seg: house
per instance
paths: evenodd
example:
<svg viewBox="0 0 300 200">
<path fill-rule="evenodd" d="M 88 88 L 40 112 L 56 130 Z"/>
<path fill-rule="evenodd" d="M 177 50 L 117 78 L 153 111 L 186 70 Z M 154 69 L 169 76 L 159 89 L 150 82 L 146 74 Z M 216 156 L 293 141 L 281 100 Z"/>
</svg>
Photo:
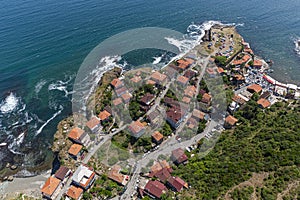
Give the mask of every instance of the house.
<svg viewBox="0 0 300 200">
<path fill-rule="evenodd" d="M 155 95 L 148 93 L 146 93 L 140 100 L 140 102 L 144 105 L 149 106 L 154 100 L 155 99 Z"/>
<path fill-rule="evenodd" d="M 145 193 L 151 197 L 152 198 L 157 198 L 159 199 L 162 195 L 163 194 L 167 192 L 167 189 L 165 185 L 160 182 L 156 180 L 154 181 L 148 181 L 144 189 L 144 193 Z"/>
<path fill-rule="evenodd" d="M 115 89 L 115 92 L 118 97 L 119 97 L 127 92 L 127 88 L 125 87 L 120 87 L 122 88 Z"/>
<path fill-rule="evenodd" d="M 185 164 L 187 162 L 188 158 L 186 154 L 185 154 L 183 149 L 179 148 L 174 150 L 173 149 L 171 156 L 171 160 L 177 165 L 181 164 Z"/>
<path fill-rule="evenodd" d="M 108 118 L 112 115 L 106 110 L 103 110 L 105 111 L 100 112 L 98 116 L 102 122 L 107 121 L 110 119 Z"/>
<path fill-rule="evenodd" d="M 79 144 L 72 144 L 68 151 L 68 153 L 73 159 L 77 160 L 82 154 L 82 150 L 83 146 Z"/>
<path fill-rule="evenodd" d="M 145 131 L 145 126 L 139 121 L 133 121 L 128 127 L 129 131 L 133 134 L 133 136 L 137 138 L 141 136 Z"/>
<path fill-rule="evenodd" d="M 196 120 L 196 119 L 192 117 L 188 119 L 187 124 L 188 128 L 193 129 L 198 126 L 198 122 L 200 122 Z"/>
<path fill-rule="evenodd" d="M 181 178 L 177 177 L 170 176 L 167 180 L 167 184 L 172 190 L 176 192 L 180 192 L 183 188 L 183 187 L 188 188 L 188 184 L 184 181 Z"/>
<path fill-rule="evenodd" d="M 64 166 L 61 166 L 56 172 L 54 175 L 55 177 L 56 178 L 60 180 L 64 183 L 66 182 L 66 180 L 71 174 L 72 173 L 70 169 Z"/>
<path fill-rule="evenodd" d="M 150 78 L 158 84 L 163 85 L 165 84 L 167 80 L 167 76 L 163 74 L 161 74 L 161 73 L 157 71 L 153 73 Z"/>
<path fill-rule="evenodd" d="M 160 144 L 163 140 L 163 136 L 159 131 L 155 131 L 152 135 L 152 141 L 156 144 Z"/>
<path fill-rule="evenodd" d="M 177 70 L 172 67 L 168 66 L 164 69 L 165 74 L 170 78 L 168 79 L 172 79 L 176 77 L 178 72 L 177 71 Z"/>
<path fill-rule="evenodd" d="M 124 86 L 124 85 L 123 81 L 117 78 L 116 78 L 112 80 L 110 84 L 111 84 L 111 85 L 115 90 Z"/>
<path fill-rule="evenodd" d="M 192 117 L 199 121 L 200 120 L 207 120 L 208 117 L 207 116 L 205 113 L 197 109 L 194 109 L 192 113 Z"/>
<path fill-rule="evenodd" d="M 92 117 L 86 124 L 86 125 L 92 132 L 96 132 L 100 126 L 100 120 L 97 118 L 96 117 Z"/>
<path fill-rule="evenodd" d="M 238 85 L 244 83 L 245 81 L 245 77 L 243 75 L 239 74 L 235 74 L 234 76 L 233 74 L 233 79 L 234 83 Z"/>
<path fill-rule="evenodd" d="M 262 61 L 260 60 L 255 59 L 253 63 L 253 67 L 257 68 L 261 68 L 262 66 Z"/>
<path fill-rule="evenodd" d="M 156 160 L 152 166 L 151 165 L 149 177 L 151 177 L 156 176 L 154 175 L 163 169 L 166 169 L 170 172 L 168 173 L 172 173 L 172 169 L 168 162 L 165 160 L 158 162 Z"/>
<path fill-rule="evenodd" d="M 118 106 L 118 105 L 122 104 L 122 100 L 119 96 L 119 98 L 117 98 L 113 100 L 113 104 L 114 106 Z"/>
<path fill-rule="evenodd" d="M 81 164 L 76 170 L 73 175 L 72 179 L 72 183 L 76 186 L 80 187 L 85 190 L 87 190 L 92 185 L 95 180 L 95 173 L 92 168 L 89 167 L 85 165 Z"/>
<path fill-rule="evenodd" d="M 185 96 L 182 98 L 182 102 L 188 104 L 191 102 L 191 98 Z"/>
<path fill-rule="evenodd" d="M 182 85 L 186 85 L 189 81 L 189 79 L 187 77 L 183 76 L 178 76 L 177 78 L 177 82 Z"/>
<path fill-rule="evenodd" d="M 261 98 L 257 101 L 258 105 L 262 108 L 265 108 L 270 107 L 271 104 L 267 99 Z"/>
<path fill-rule="evenodd" d="M 190 69 L 188 70 L 184 73 L 184 76 L 188 78 L 189 79 L 190 79 L 196 76 L 197 73 L 193 70 Z"/>
<path fill-rule="evenodd" d="M 190 98 L 194 97 L 195 93 L 196 95 L 196 90 L 197 90 L 195 86 L 187 86 L 187 87 L 184 91 L 184 95 L 190 97 Z"/>
<path fill-rule="evenodd" d="M 129 103 L 132 96 L 130 93 L 126 93 L 121 96 L 125 104 Z"/>
<path fill-rule="evenodd" d="M 261 93 L 262 89 L 263 88 L 259 85 L 257 84 L 253 84 L 249 86 L 248 85 L 247 90 L 252 93 L 257 93 L 257 94 Z"/>
<path fill-rule="evenodd" d="M 208 73 L 209 77 L 214 78 L 216 76 L 216 72 L 215 71 L 213 68 L 207 68 L 206 72 Z"/>
<path fill-rule="evenodd" d="M 157 172 L 156 172 L 154 176 L 160 180 L 162 182 L 166 182 L 169 177 L 171 177 L 170 171 L 166 168 L 162 168 L 162 169 Z"/>
<path fill-rule="evenodd" d="M 188 68 L 190 66 L 195 62 L 193 59 L 189 58 L 185 58 L 177 60 L 178 67 L 179 69 L 184 70 Z"/>
<path fill-rule="evenodd" d="M 231 99 L 241 105 L 244 105 L 246 103 L 245 99 L 244 99 L 239 95 L 233 95 L 235 96 Z"/>
<path fill-rule="evenodd" d="M 146 84 L 149 85 L 155 85 L 157 83 L 154 81 L 149 79 L 149 80 L 146 81 Z"/>
<path fill-rule="evenodd" d="M 224 75 L 225 73 L 224 69 L 222 67 L 218 67 L 217 70 L 217 71 L 220 75 Z"/>
<path fill-rule="evenodd" d="M 180 124 L 183 120 L 187 113 L 187 109 L 182 105 L 180 106 L 173 106 L 169 109 L 167 110 L 166 115 L 167 116 L 166 119 L 174 129 L 178 128 Z"/>
<path fill-rule="evenodd" d="M 143 79 L 139 76 L 135 76 L 129 80 L 131 80 L 131 81 L 135 83 L 138 83 Z"/>
<path fill-rule="evenodd" d="M 76 143 L 81 144 L 87 146 L 88 146 L 88 145 L 90 141 L 90 136 L 83 130 L 77 127 L 74 128 L 69 132 L 68 137 L 70 140 Z"/>
<path fill-rule="evenodd" d="M 159 111 L 155 109 L 155 110 L 148 114 L 147 116 L 147 120 L 152 124 L 153 124 L 157 123 L 159 119 L 160 113 Z"/>
<path fill-rule="evenodd" d="M 71 185 L 67 192 L 66 191 L 66 196 L 67 196 L 72 199 L 76 200 L 80 200 L 82 196 L 83 192 L 83 189 L 82 188 Z"/>
<path fill-rule="evenodd" d="M 225 122 L 224 127 L 227 128 L 232 128 L 238 121 L 238 119 L 237 119 L 231 115 L 230 115 L 225 118 Z"/>
<path fill-rule="evenodd" d="M 211 100 L 211 95 L 210 95 L 207 93 L 205 93 L 202 97 L 201 102 L 206 104 L 210 104 Z"/>
<path fill-rule="evenodd" d="M 269 91 L 264 91 L 266 92 L 262 93 L 263 94 L 259 97 L 262 98 L 267 99 L 268 98 L 272 95 L 271 94 Z"/>
<path fill-rule="evenodd" d="M 42 186 L 41 191 L 42 194 L 44 198 L 51 199 L 55 199 L 58 194 L 60 188 L 61 182 L 60 180 L 52 176 L 50 176 L 46 181 L 44 185 Z"/>
<path fill-rule="evenodd" d="M 124 175 L 120 173 L 121 167 L 118 165 L 114 165 L 108 173 L 108 178 L 116 182 L 120 185 L 125 186 L 127 184 L 129 177 Z"/>
</svg>

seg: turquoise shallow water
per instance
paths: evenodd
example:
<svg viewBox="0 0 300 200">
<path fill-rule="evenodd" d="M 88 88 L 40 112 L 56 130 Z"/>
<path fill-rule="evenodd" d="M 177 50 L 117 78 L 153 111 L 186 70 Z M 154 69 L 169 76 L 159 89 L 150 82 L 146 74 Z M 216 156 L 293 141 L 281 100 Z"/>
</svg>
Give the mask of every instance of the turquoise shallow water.
<svg viewBox="0 0 300 200">
<path fill-rule="evenodd" d="M 71 95 L 67 93 L 72 90 L 72 82 L 81 63 L 85 57 L 95 46 L 108 37 L 126 30 L 150 26 L 169 28 L 184 33 L 189 25 L 193 22 L 199 24 L 209 20 L 217 20 L 227 23 L 239 23 L 238 30 L 246 40 L 250 42 L 256 54 L 271 59 L 275 62 L 273 76 L 282 81 L 288 80 L 299 84 L 300 72 L 300 58 L 294 51 L 294 39 L 300 36 L 300 0 L 268 0 L 264 1 L 256 0 L 247 1 L 223 0 L 200 1 L 190 0 L 169 0 L 163 1 L 153 0 L 149 1 L 135 0 L 118 1 L 106 0 L 99 1 L 91 0 L 56 1 L 52 0 L 41 1 L 27 0 L 2 0 L 0 10 L 0 91 L 1 105 L 7 105 L 6 100 L 13 103 L 7 106 L 17 105 L 14 110 L 0 113 L 0 144 L 4 142 L 11 146 L 0 147 L 0 167 L 15 154 L 19 163 L 23 163 L 25 167 L 35 166 L 43 162 L 44 155 L 48 152 L 47 147 L 51 144 L 53 135 L 58 121 L 71 113 Z"/>
</svg>

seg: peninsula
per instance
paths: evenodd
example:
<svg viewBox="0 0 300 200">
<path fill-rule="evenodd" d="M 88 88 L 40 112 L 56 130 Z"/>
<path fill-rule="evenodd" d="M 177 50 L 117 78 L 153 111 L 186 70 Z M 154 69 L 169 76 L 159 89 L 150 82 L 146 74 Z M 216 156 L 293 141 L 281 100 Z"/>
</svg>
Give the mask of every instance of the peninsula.
<svg viewBox="0 0 300 200">
<path fill-rule="evenodd" d="M 45 178 L 45 182 L 33 185 L 31 189 L 16 188 L 17 198 L 38 199 L 44 198 L 51 199 L 172 199 L 176 198 L 181 199 L 278 199 L 299 197 L 299 147 L 299 104 L 300 88 L 293 84 L 278 82 L 269 75 L 271 65 L 253 53 L 250 45 L 237 32 L 234 26 L 216 25 L 207 31 L 202 42 L 182 57 L 171 62 L 160 70 L 141 68 L 125 72 L 118 68 L 109 71 L 104 74 L 94 94 L 90 97 L 95 103 L 87 106 L 93 110 L 93 114 L 84 125 L 74 124 L 73 118 L 76 114 L 60 122 L 52 147 L 61 165 Z M 13 198 L 10 188 L 14 188 L 14 181 L 3 180 L 5 184 L 2 198 Z M 278 183 L 276 188 L 274 182 Z"/>
</svg>

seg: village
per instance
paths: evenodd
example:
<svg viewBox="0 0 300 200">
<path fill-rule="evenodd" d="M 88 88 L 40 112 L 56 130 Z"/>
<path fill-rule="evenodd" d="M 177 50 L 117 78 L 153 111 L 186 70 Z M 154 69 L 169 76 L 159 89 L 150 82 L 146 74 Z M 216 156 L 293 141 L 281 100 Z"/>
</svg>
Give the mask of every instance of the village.
<svg viewBox="0 0 300 200">
<path fill-rule="evenodd" d="M 300 88 L 293 84 L 285 84 L 277 81 L 269 75 L 270 65 L 262 59 L 254 55 L 249 43 L 233 33 L 229 33 L 226 27 L 210 29 L 206 40 L 201 45 L 206 51 L 206 56 L 201 57 L 196 53 L 190 52 L 183 57 L 172 62 L 160 70 L 146 69 L 139 69 L 130 71 L 114 79 L 107 85 L 100 108 L 84 125 L 80 127 L 67 121 L 62 124 L 62 131 L 65 135 L 64 142 L 54 140 L 54 143 L 60 142 L 63 147 L 60 151 L 65 151 L 59 169 L 49 177 L 41 188 L 41 196 L 46 199 L 97 199 L 98 195 L 102 198 L 131 199 L 145 198 L 160 199 L 164 196 L 175 196 L 183 190 L 188 190 L 191 185 L 180 177 L 173 175 L 176 166 L 185 165 L 192 156 L 194 150 L 200 146 L 195 138 L 202 134 L 208 140 L 213 136 L 215 131 L 221 132 L 225 129 L 230 129 L 238 126 L 239 120 L 233 115 L 251 100 L 256 101 L 259 109 L 267 109 L 277 101 L 286 101 L 290 99 L 299 99 L 300 93 Z M 231 95 L 222 123 L 211 118 L 211 113 L 214 107 L 212 94 L 205 82 L 205 77 L 211 78 L 222 77 L 224 87 Z M 115 157 L 111 155 L 107 162 L 102 162 L 93 157 L 99 148 L 107 141 L 111 141 L 111 143 L 126 152 Z M 127 154 L 132 154 L 136 159 L 128 170 L 118 160 L 127 160 L 132 157 Z"/>
</svg>

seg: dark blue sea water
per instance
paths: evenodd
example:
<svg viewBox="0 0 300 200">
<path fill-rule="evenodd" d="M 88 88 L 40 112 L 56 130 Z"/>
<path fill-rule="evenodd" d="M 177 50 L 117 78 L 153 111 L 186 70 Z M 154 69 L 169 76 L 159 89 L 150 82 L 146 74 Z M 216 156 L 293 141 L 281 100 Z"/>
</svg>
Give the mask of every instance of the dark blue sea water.
<svg viewBox="0 0 300 200">
<path fill-rule="evenodd" d="M 0 147 L 0 169 L 13 158 L 16 163 L 23 164 L 24 168 L 36 166 L 45 161 L 45 156 L 50 154 L 48 148 L 51 144 L 53 135 L 56 129 L 57 122 L 71 113 L 70 93 L 77 70 L 84 58 L 97 44 L 113 35 L 129 29 L 145 27 L 161 27 L 171 29 L 185 33 L 187 27 L 192 23 L 200 24 L 209 20 L 216 20 L 226 23 L 234 23 L 243 24 L 237 28 L 246 41 L 250 42 L 256 54 L 274 61 L 274 77 L 280 80 L 294 82 L 299 84 L 300 72 L 300 57 L 294 52 L 295 47 L 293 41 L 300 36 L 300 0 L 251 0 L 247 1 L 227 0 L 211 0 L 207 1 L 185 0 L 167 0 L 163 1 L 153 0 L 148 1 L 136 0 L 113 1 L 109 0 L 82 0 L 62 1 L 47 0 L 43 1 L 29 0 L 2 0 L 0 8 L 0 100 L 1 104 L 0 121 L 0 143 L 7 143 L 5 147 Z"/>
</svg>

